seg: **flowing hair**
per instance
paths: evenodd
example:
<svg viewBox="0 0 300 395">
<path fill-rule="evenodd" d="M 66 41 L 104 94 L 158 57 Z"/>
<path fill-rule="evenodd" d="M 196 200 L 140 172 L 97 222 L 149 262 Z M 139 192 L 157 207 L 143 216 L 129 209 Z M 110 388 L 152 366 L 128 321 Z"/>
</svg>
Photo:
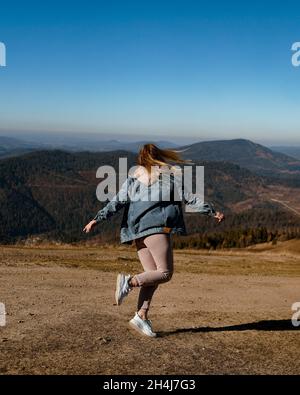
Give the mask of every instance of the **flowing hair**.
<svg viewBox="0 0 300 395">
<path fill-rule="evenodd" d="M 140 150 L 138 154 L 138 160 L 137 158 L 138 165 L 143 166 L 147 171 L 150 175 L 152 166 L 166 166 L 172 168 L 173 164 L 185 163 L 190 162 L 181 158 L 179 151 L 168 149 L 161 149 L 154 144 L 150 143 L 144 145 Z"/>
</svg>

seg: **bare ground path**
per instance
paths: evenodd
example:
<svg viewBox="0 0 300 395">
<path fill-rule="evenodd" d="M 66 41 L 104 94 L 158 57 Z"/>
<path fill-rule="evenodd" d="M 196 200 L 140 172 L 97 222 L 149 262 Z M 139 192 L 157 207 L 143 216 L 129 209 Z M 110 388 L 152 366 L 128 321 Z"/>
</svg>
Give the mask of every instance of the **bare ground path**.
<svg viewBox="0 0 300 395">
<path fill-rule="evenodd" d="M 0 280 L 0 302 L 4 302 L 7 310 L 7 325 L 0 328 L 0 373 L 6 374 L 224 374 L 240 373 L 245 374 L 300 374 L 300 331 L 291 324 L 291 305 L 300 299 L 300 261 L 298 256 L 265 252 L 207 253 L 199 251 L 179 251 L 175 254 L 176 272 L 171 282 L 160 286 L 153 301 L 151 319 L 160 336 L 156 340 L 141 337 L 129 329 L 127 323 L 134 313 L 137 294 L 134 290 L 120 308 L 114 305 L 114 291 L 116 270 L 130 271 L 140 269 L 134 250 L 123 248 L 91 249 L 75 248 L 15 248 L 1 247 Z"/>
</svg>

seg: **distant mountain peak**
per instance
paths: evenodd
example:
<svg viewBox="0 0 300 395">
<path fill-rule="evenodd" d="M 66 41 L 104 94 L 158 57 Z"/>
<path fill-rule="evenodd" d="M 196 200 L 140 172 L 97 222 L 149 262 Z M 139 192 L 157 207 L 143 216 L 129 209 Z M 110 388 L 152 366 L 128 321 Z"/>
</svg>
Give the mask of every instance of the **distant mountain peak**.
<svg viewBox="0 0 300 395">
<path fill-rule="evenodd" d="M 200 142 L 181 147 L 183 156 L 187 159 L 209 161 L 225 161 L 234 163 L 262 175 L 279 176 L 277 175 L 288 177 L 292 175 L 300 177 L 300 162 L 289 156 L 272 150 L 271 149 L 247 139 L 237 138 L 239 139 L 207 141 Z"/>
</svg>

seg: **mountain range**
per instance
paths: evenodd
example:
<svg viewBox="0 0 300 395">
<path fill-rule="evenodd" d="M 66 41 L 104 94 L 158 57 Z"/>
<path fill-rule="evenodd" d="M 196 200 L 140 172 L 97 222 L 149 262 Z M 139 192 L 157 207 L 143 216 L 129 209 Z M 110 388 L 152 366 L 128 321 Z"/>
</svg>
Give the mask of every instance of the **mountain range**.
<svg viewBox="0 0 300 395">
<path fill-rule="evenodd" d="M 70 152 L 88 151 L 93 152 L 99 152 L 120 150 L 124 150 L 137 153 L 140 147 L 149 141 L 142 140 L 140 141 L 121 141 L 114 139 L 103 139 L 99 136 L 94 137 L 87 139 L 85 137 L 81 137 L 77 135 L 71 136 L 62 135 L 55 138 L 57 139 L 32 136 L 31 139 L 25 140 L 19 138 L 4 136 L 0 136 L 0 158 L 16 156 L 33 151 L 44 150 L 54 150 L 58 149 Z M 159 140 L 154 142 L 162 148 L 177 148 L 178 145 L 168 141 Z"/>
<path fill-rule="evenodd" d="M 300 176 L 300 159 L 297 159 L 297 147 L 286 147 L 286 154 L 279 151 L 284 151 L 284 147 L 273 150 L 264 146 L 245 139 L 234 139 L 232 140 L 220 140 L 199 142 L 188 145 L 182 146 L 172 142 L 163 140 L 153 142 L 163 148 L 170 148 L 180 150 L 185 158 L 196 160 L 213 161 L 226 161 L 235 163 L 259 174 L 273 177 L 275 176 L 287 179 L 293 179 Z M 86 139 L 82 136 L 78 135 L 70 136 L 62 135 L 56 138 L 44 137 L 33 140 L 24 140 L 17 138 L 4 136 L 0 136 L 0 158 L 11 157 L 38 150 L 49 150 L 58 149 L 70 152 L 88 151 L 93 152 L 100 152 L 120 150 L 124 150 L 136 153 L 142 145 L 150 141 L 147 140 L 135 141 L 120 141 L 115 139 L 105 140 L 98 136 L 93 135 Z"/>
<path fill-rule="evenodd" d="M 212 161 L 226 161 L 237 164 L 242 167 L 246 168 L 260 175 L 291 179 L 300 178 L 300 161 L 290 156 L 280 152 L 276 152 L 264 146 L 245 139 L 236 139 L 232 140 L 225 140 L 205 142 L 201 142 L 178 148 L 182 151 L 182 155 L 186 158 L 197 160 Z"/>
<path fill-rule="evenodd" d="M 127 157 L 129 167 L 135 163 L 136 153 L 127 151 L 95 152 L 67 152 L 59 150 L 42 150 L 0 160 L 0 242 L 12 242 L 29 236 L 42 234 L 54 240 L 62 240 L 68 242 L 78 241 L 88 238 L 82 234 L 82 226 L 94 216 L 104 204 L 97 201 L 95 193 L 99 181 L 96 177 L 96 169 L 102 165 L 109 165 L 118 168 L 119 157 Z M 284 229 L 300 229 L 300 214 L 299 187 L 288 185 L 278 178 L 271 178 L 263 174 L 265 168 L 268 175 L 272 164 L 278 173 L 285 172 L 286 166 L 291 166 L 289 157 L 263 150 L 260 146 L 246 140 L 233 140 L 232 145 L 233 149 L 230 156 L 230 144 L 216 141 L 210 145 L 202 143 L 183 148 L 185 157 L 193 158 L 195 164 L 205 166 L 205 199 L 214 202 L 216 209 L 224 211 L 228 220 L 216 227 L 215 223 L 202 216 L 186 215 L 188 229 L 193 233 L 216 232 L 228 232 L 232 235 L 233 230 L 265 227 L 271 232 L 280 231 Z M 120 214 L 101 226 L 97 235 L 100 241 L 117 240 L 118 232 L 116 225 L 120 220 Z M 254 164 L 247 163 L 252 153 Z M 217 154 L 210 150 L 213 146 L 218 148 Z M 235 238 L 240 239 L 241 235 L 237 232 Z M 216 160 L 207 160 L 208 156 Z M 264 152 L 269 153 L 265 158 Z M 207 156 L 203 159 L 205 151 Z M 200 152 L 197 160 L 197 152 Z M 238 162 L 246 165 L 241 166 Z"/>
</svg>

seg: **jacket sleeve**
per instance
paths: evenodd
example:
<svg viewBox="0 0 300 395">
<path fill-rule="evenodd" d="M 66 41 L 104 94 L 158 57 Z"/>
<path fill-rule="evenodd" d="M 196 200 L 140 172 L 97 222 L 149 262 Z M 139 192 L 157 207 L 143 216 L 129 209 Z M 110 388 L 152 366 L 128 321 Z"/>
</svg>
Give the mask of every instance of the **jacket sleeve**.
<svg viewBox="0 0 300 395">
<path fill-rule="evenodd" d="M 186 205 L 188 208 L 187 212 L 198 212 L 198 213 L 213 217 L 214 215 L 215 217 L 216 212 L 212 204 L 207 202 L 202 201 L 199 197 L 194 194 L 187 192 L 183 192 L 183 201 Z"/>
<path fill-rule="evenodd" d="M 94 218 L 93 219 L 98 223 L 103 220 L 105 220 L 111 217 L 112 216 L 125 206 L 129 201 L 128 193 L 128 189 L 130 181 L 128 177 L 126 180 L 119 191 L 107 205 L 100 210 L 98 212 Z"/>
<path fill-rule="evenodd" d="M 180 170 L 174 178 L 176 188 L 178 193 L 181 200 L 185 203 L 187 212 L 195 212 L 206 215 L 211 217 L 215 216 L 216 212 L 212 204 L 213 203 L 204 202 L 200 197 L 195 194 L 184 188 L 184 183 L 181 177 Z"/>
</svg>

